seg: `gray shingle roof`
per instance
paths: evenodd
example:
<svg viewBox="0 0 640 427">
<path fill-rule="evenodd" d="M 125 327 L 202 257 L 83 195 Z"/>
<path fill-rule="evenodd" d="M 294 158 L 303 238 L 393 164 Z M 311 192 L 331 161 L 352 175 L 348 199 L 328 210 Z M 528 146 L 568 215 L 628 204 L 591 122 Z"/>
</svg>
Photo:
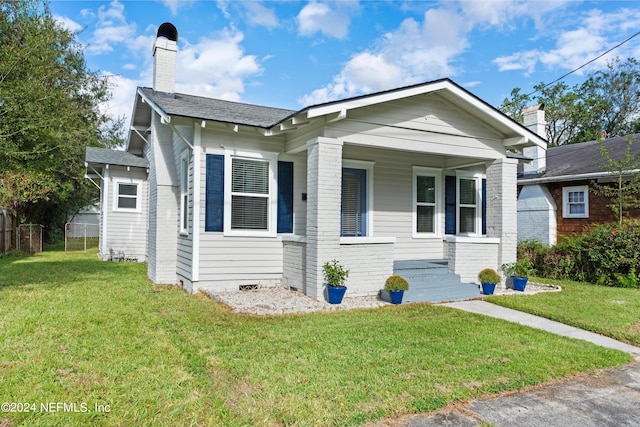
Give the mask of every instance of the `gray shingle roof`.
<svg viewBox="0 0 640 427">
<path fill-rule="evenodd" d="M 226 123 L 259 127 L 264 128 L 269 128 L 296 112 L 295 111 L 222 100 L 190 95 L 176 93 L 172 94 L 154 91 L 150 88 L 142 87 L 142 92 L 168 115 L 215 121 Z"/>
<path fill-rule="evenodd" d="M 97 164 L 105 164 L 126 166 L 146 168 L 148 167 L 148 163 L 146 159 L 121 150 L 117 150 L 93 147 L 86 147 L 86 162 Z"/>
<path fill-rule="evenodd" d="M 549 148 L 547 151 L 546 166 L 546 171 L 538 176 L 526 177 L 529 178 L 550 178 L 602 173 L 607 171 L 604 166 L 605 161 L 601 154 L 600 147 L 597 141 L 589 141 L 581 143 L 572 144 Z M 604 140 L 603 142 L 610 156 L 617 160 L 622 158 L 627 148 L 628 140 L 632 139 L 632 153 L 640 156 L 640 134 L 634 134 L 623 137 L 615 137 Z"/>
</svg>

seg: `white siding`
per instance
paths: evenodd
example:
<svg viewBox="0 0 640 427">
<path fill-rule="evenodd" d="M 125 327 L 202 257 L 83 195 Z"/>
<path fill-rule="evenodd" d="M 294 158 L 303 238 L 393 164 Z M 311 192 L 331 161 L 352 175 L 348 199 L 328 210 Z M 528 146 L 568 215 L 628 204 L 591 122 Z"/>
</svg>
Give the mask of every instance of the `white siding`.
<svg viewBox="0 0 640 427">
<path fill-rule="evenodd" d="M 103 227 L 106 223 L 107 231 L 107 241 L 104 247 L 107 252 L 102 256 L 108 256 L 111 250 L 117 254 L 122 252 L 128 258 L 134 258 L 139 262 L 145 261 L 146 239 L 146 214 L 148 206 L 147 193 L 148 193 L 146 169 L 132 168 L 128 172 L 126 167 L 120 167 L 111 165 L 109 169 L 109 179 L 105 186 L 107 192 L 103 208 Z M 114 210 L 114 194 L 117 182 L 128 182 L 137 183 L 140 187 L 139 212 L 125 212 Z"/>
</svg>

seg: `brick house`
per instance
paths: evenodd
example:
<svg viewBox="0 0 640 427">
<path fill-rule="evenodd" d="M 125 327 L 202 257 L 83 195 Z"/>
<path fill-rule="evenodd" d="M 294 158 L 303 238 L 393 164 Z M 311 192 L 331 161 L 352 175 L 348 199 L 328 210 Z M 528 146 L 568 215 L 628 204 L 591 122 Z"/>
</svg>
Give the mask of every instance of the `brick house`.
<svg viewBox="0 0 640 427">
<path fill-rule="evenodd" d="M 226 101 L 178 93 L 174 91 L 178 32 L 170 23 L 160 26 L 154 49 L 154 88 L 138 88 L 126 150 L 128 155 L 143 158 L 149 174 L 142 183 L 139 176 L 117 188 L 113 184 L 124 180 L 115 174 L 139 173 L 143 168 L 110 167 L 110 179 L 102 182 L 103 193 L 109 185 L 114 196 L 102 207 L 114 214 L 141 206 L 146 224 L 146 257 L 149 278 L 156 283 L 179 284 L 189 291 L 234 290 L 247 285 L 292 287 L 314 298 L 322 298 L 324 283 L 322 263 L 336 258 L 350 271 L 347 296 L 377 294 L 387 277 L 399 268 L 426 262 L 465 281 L 475 281 L 479 270 L 516 260 L 516 177 L 518 160 L 510 153 L 528 147 L 546 148 L 545 140 L 448 79 L 444 79 L 308 107 L 295 111 Z M 92 164 L 97 173 L 105 169 L 105 164 Z"/>
<path fill-rule="evenodd" d="M 533 174 L 524 169 L 519 175 L 518 182 L 519 191 L 518 202 L 518 240 L 537 240 L 548 245 L 555 244 L 559 236 L 567 236 L 584 231 L 594 224 L 601 224 L 616 221 L 617 217 L 610 208 L 611 199 L 594 194 L 592 183 L 605 183 L 613 181 L 610 174 L 603 166 L 604 161 L 597 140 L 581 143 L 549 148 L 546 153 L 546 164 L 544 169 Z M 615 159 L 621 159 L 628 147 L 628 140 L 632 141 L 632 153 L 640 155 L 640 134 L 636 134 L 625 137 L 606 138 L 603 142 L 610 156 Z M 632 209 L 624 214 L 633 217 L 640 217 L 640 209 Z"/>
</svg>

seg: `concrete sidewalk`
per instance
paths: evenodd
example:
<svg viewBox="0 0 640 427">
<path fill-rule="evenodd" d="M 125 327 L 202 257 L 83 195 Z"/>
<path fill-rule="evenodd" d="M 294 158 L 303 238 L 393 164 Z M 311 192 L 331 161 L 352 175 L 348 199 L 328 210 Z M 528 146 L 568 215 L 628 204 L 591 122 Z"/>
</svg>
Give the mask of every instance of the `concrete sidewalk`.
<svg viewBox="0 0 640 427">
<path fill-rule="evenodd" d="M 544 330 L 559 335 L 588 341 L 600 346 L 620 350 L 628 353 L 638 360 L 640 360 L 640 348 L 594 333 L 536 316 L 493 304 L 480 300 L 472 300 L 459 302 L 443 303 L 441 305 L 465 311 L 484 315 Z"/>
<path fill-rule="evenodd" d="M 445 410 L 430 414 L 408 416 L 369 423 L 366 427 L 440 427 L 444 426 L 467 427 L 479 427 L 488 424 L 497 427 L 601 427 L 640 426 L 640 348 L 636 347 L 593 333 L 542 318 L 478 300 L 440 304 L 445 306 L 506 320 L 564 336 L 585 340 L 601 346 L 627 352 L 636 358 L 637 362 L 620 368 L 604 370 L 594 375 L 583 375 L 548 385 L 476 400 L 460 406 L 455 410 Z"/>
</svg>

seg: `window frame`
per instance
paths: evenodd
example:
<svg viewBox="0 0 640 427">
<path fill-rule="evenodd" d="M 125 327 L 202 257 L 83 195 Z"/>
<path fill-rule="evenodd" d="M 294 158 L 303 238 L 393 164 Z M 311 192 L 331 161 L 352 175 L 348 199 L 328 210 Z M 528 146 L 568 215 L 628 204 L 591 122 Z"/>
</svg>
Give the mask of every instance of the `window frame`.
<svg viewBox="0 0 640 427">
<path fill-rule="evenodd" d="M 482 207 L 483 203 L 482 196 L 482 179 L 485 177 L 481 174 L 462 171 L 456 171 L 456 235 L 465 236 L 482 236 Z M 475 204 L 463 204 L 460 202 L 461 180 L 470 180 L 475 182 Z M 460 228 L 461 212 L 461 208 L 471 208 L 471 207 L 475 209 L 474 223 L 474 232 L 461 232 Z"/>
<path fill-rule="evenodd" d="M 179 229 L 180 235 L 187 236 L 189 233 L 189 166 L 190 160 L 189 151 L 185 150 L 180 157 L 180 213 L 179 218 L 180 224 Z"/>
<path fill-rule="evenodd" d="M 142 185 L 142 180 L 126 179 L 113 179 L 113 211 L 117 212 L 140 213 L 142 209 L 141 189 Z M 136 185 L 136 196 L 123 195 L 121 196 L 119 191 L 120 189 L 120 185 Z M 119 207 L 119 201 L 120 197 L 130 198 L 135 199 L 136 203 L 136 207 L 134 208 Z"/>
<path fill-rule="evenodd" d="M 375 162 L 371 161 L 343 159 L 341 169 L 341 182 L 342 180 L 343 169 L 358 169 L 365 170 L 365 183 L 366 187 L 365 192 L 366 207 L 365 214 L 365 234 L 361 236 L 343 236 L 341 231 L 339 237 L 353 239 L 364 238 L 373 236 L 373 213 L 374 193 L 373 189 L 374 175 L 374 168 Z M 340 200 L 342 200 L 342 187 L 340 190 Z M 342 217 L 342 202 L 340 208 L 340 214 Z"/>
<path fill-rule="evenodd" d="M 575 218 L 584 219 L 589 218 L 589 198 L 588 185 L 582 185 L 578 186 L 567 186 L 562 188 L 562 199 L 563 213 L 562 211 L 563 218 Z M 584 192 L 584 201 L 581 203 L 584 204 L 584 213 L 572 214 L 570 212 L 570 205 L 579 203 L 569 203 L 569 192 Z"/>
<path fill-rule="evenodd" d="M 225 236 L 277 237 L 277 162 L 278 154 L 267 152 L 251 152 L 232 150 L 226 150 L 224 160 L 225 164 L 224 173 L 224 209 L 223 232 Z M 263 161 L 268 163 L 268 180 L 269 188 L 268 193 L 265 197 L 267 200 L 267 229 L 263 230 L 257 229 L 240 229 L 232 228 L 232 196 L 239 194 L 232 191 L 232 183 L 233 159 L 242 159 Z M 251 195 L 257 197 L 262 197 L 257 195 Z"/>
<path fill-rule="evenodd" d="M 413 238 L 440 238 L 442 235 L 442 214 L 443 200 L 442 177 L 443 169 L 418 166 L 413 166 L 412 171 L 412 232 Z M 418 202 L 417 197 L 417 182 L 419 176 L 435 178 L 435 200 L 434 204 Z M 418 218 L 417 214 L 419 203 L 422 206 L 434 205 L 434 232 L 418 232 L 417 227 Z"/>
</svg>

